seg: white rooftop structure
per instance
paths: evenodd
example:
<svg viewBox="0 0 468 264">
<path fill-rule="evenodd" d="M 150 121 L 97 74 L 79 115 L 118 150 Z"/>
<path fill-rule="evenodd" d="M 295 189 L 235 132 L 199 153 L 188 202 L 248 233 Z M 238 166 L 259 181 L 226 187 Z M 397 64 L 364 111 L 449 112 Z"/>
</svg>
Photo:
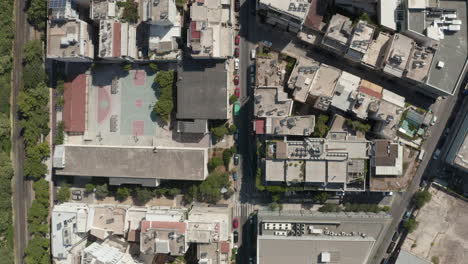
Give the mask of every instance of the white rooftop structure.
<svg viewBox="0 0 468 264">
<path fill-rule="evenodd" d="M 105 244 L 100 244 L 95 242 L 83 250 L 83 256 L 80 264 L 119 264 L 124 255 L 125 254 L 118 249 Z"/>
<path fill-rule="evenodd" d="M 380 25 L 384 27 L 392 30 L 396 30 L 397 29 L 396 18 L 395 20 L 397 13 L 396 15 L 398 5 L 400 4 L 401 0 L 380 0 L 379 3 L 378 11 L 379 15 L 379 19 Z"/>
<path fill-rule="evenodd" d="M 350 97 L 352 92 L 358 89 L 361 79 L 354 75 L 347 72 L 343 71 L 336 85 L 333 98 L 332 99 L 332 106 L 341 110 L 345 112 L 348 111 L 352 104 L 352 100 Z"/>
<path fill-rule="evenodd" d="M 86 232 L 88 232 L 90 227 L 90 219 L 88 219 L 88 214 L 89 210 L 86 204 L 68 203 L 54 206 L 51 219 L 51 249 L 53 258 L 60 260 L 70 260 L 69 252 L 74 246 L 86 237 Z"/>
</svg>

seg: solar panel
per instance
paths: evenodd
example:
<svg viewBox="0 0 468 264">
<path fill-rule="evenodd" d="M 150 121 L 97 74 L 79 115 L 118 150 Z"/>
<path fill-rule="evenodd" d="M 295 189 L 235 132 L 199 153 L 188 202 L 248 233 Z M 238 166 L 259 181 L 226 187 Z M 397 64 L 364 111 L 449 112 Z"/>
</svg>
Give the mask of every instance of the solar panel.
<svg viewBox="0 0 468 264">
<path fill-rule="evenodd" d="M 64 9 L 66 4 L 66 1 L 68 0 L 51 0 L 49 4 L 49 8 L 56 9 Z"/>
</svg>

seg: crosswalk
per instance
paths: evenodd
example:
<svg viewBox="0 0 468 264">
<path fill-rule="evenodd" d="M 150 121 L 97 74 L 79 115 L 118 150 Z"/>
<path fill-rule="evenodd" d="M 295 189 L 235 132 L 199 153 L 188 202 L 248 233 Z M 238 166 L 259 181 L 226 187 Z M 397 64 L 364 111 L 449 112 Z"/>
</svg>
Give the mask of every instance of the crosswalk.
<svg viewBox="0 0 468 264">
<path fill-rule="evenodd" d="M 253 204 L 247 203 L 235 203 L 233 209 L 233 216 L 236 217 L 243 219 L 247 219 L 249 215 L 255 211 L 255 207 Z"/>
</svg>

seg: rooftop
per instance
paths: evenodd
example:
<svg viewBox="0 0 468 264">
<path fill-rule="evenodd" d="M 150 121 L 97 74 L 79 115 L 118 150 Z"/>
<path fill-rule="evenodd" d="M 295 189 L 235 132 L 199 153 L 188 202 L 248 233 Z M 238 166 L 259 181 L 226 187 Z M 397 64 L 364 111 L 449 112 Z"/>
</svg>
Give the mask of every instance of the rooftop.
<svg viewBox="0 0 468 264">
<path fill-rule="evenodd" d="M 92 0 L 90 11 L 90 18 L 94 20 L 98 20 L 109 19 L 115 18 L 117 13 L 118 13 L 118 8 L 116 2 L 107 0 Z"/>
<path fill-rule="evenodd" d="M 379 21 L 381 25 L 387 28 L 392 30 L 396 30 L 397 26 L 395 16 L 395 12 L 397 9 L 400 2 L 400 0 L 387 0 L 385 1 L 380 1 L 378 6 L 379 10 Z"/>
<path fill-rule="evenodd" d="M 345 112 L 349 110 L 353 101 L 350 97 L 352 92 L 357 90 L 359 86 L 361 79 L 354 75 L 347 72 L 343 71 L 336 85 L 331 105 Z"/>
<path fill-rule="evenodd" d="M 124 227 L 126 220 L 126 209 L 122 208 L 106 206 L 97 206 L 90 209 L 90 214 L 93 218 L 92 223 L 92 228 L 95 229 L 103 230 L 110 233 L 118 235 L 124 235 Z"/>
<path fill-rule="evenodd" d="M 308 116 L 302 116 L 280 117 L 266 117 L 265 128 L 265 134 L 284 135 L 291 135 L 310 136 L 314 130 L 315 124 L 315 115 L 310 115 Z"/>
<path fill-rule="evenodd" d="M 454 140 L 447 153 L 446 159 L 448 163 L 453 165 L 464 171 L 468 172 L 468 114 L 465 114 L 463 122 L 457 131 L 455 137 L 454 135 Z"/>
<path fill-rule="evenodd" d="M 226 207 L 202 207 L 194 206 L 188 215 L 187 240 L 191 242 L 202 243 L 225 241 L 228 241 L 231 231 L 231 217 L 230 209 Z"/>
<path fill-rule="evenodd" d="M 380 32 L 377 38 L 371 42 L 370 46 L 364 56 L 362 62 L 363 63 L 374 68 L 380 68 L 382 64 L 383 57 L 390 39 L 392 37 L 388 34 L 383 32 Z"/>
<path fill-rule="evenodd" d="M 288 86 L 290 89 L 294 89 L 293 96 L 295 101 L 303 102 L 303 104 L 307 100 L 310 88 L 320 66 L 320 64 L 314 60 L 310 59 L 300 59 L 296 64 L 292 72 L 288 81 Z"/>
<path fill-rule="evenodd" d="M 79 17 L 79 13 L 77 11 L 77 7 L 75 1 L 71 0 L 51 1 L 53 0 L 49 1 L 48 2 L 48 19 L 51 20 L 69 20 L 76 19 Z"/>
<path fill-rule="evenodd" d="M 140 251 L 146 255 L 167 254 L 178 256 L 184 255 L 188 247 L 185 239 L 186 233 L 187 223 L 183 222 L 172 222 L 150 221 L 141 221 L 140 246 Z"/>
<path fill-rule="evenodd" d="M 279 53 L 271 51 L 267 56 L 269 57 L 257 56 L 256 61 L 256 85 L 260 86 L 282 86 L 286 80 L 284 79 L 285 75 L 285 70 L 287 63 L 279 59 Z"/>
<path fill-rule="evenodd" d="M 64 152 L 62 157 L 64 168 L 57 168 L 56 173 L 60 175 L 101 177 L 117 177 L 141 179 L 191 180 L 205 180 L 206 174 L 207 150 L 194 148 L 137 147 L 95 146 L 63 145 Z M 128 162 L 130 156 L 133 162 Z"/>
<path fill-rule="evenodd" d="M 286 92 L 284 92 L 282 87 L 258 87 L 255 91 L 255 96 L 254 115 L 258 117 L 271 117 L 276 116 L 285 117 L 289 116 L 292 110 L 293 102 L 288 96 Z"/>
<path fill-rule="evenodd" d="M 205 1 L 198 1 L 192 4 L 190 8 L 191 22 L 187 34 L 187 44 L 191 50 L 192 54 L 192 57 L 201 57 L 224 58 L 231 55 L 233 49 L 232 45 L 233 34 L 230 28 L 225 27 L 230 19 L 230 11 L 229 6 L 222 5 L 221 0 L 207 0 Z"/>
<path fill-rule="evenodd" d="M 328 27 L 326 33 L 323 39 L 323 44 L 328 47 L 334 49 L 337 53 L 345 52 L 348 45 L 348 42 L 352 34 L 353 25 L 351 20 L 347 17 L 340 14 L 336 14 L 330 19 Z"/>
<path fill-rule="evenodd" d="M 458 32 L 451 34 L 445 34 L 444 40 L 440 40 L 438 48 L 433 58 L 433 62 L 430 66 L 430 70 L 427 84 L 438 89 L 450 94 L 453 94 L 462 81 L 464 69 L 468 54 L 467 41 L 467 26 L 468 22 L 467 17 L 467 5 L 466 1 L 440 1 L 440 8 L 455 9 L 459 20 L 463 21 L 460 29 Z M 445 66 L 442 68 L 436 67 L 439 61 L 445 62 Z"/>
<path fill-rule="evenodd" d="M 385 234 L 392 219 L 389 215 L 357 215 L 335 214 L 305 213 L 282 211 L 280 215 L 276 212 L 259 211 L 259 233 L 257 241 L 258 247 L 257 263 L 261 264 L 274 263 L 290 263 L 305 264 L 313 260 L 322 263 L 329 261 L 338 263 L 363 264 L 372 258 L 382 238 Z"/>
<path fill-rule="evenodd" d="M 100 20 L 99 41 L 99 57 L 104 58 L 116 58 L 125 57 L 138 58 L 138 52 L 136 44 L 137 36 L 137 29 L 136 25 L 125 23 L 117 22 L 111 19 L 106 20 Z"/>
<path fill-rule="evenodd" d="M 397 143 L 386 140 L 374 140 L 374 146 L 373 163 L 376 168 L 376 175 L 378 176 L 383 175 L 387 176 L 392 175 L 397 176 L 403 174 L 403 146 Z"/>
<path fill-rule="evenodd" d="M 337 83 L 342 71 L 334 67 L 325 64 L 321 64 L 313 81 L 309 93 L 310 95 L 316 97 L 325 97 L 330 98 L 333 96 L 336 84 Z"/>
<path fill-rule="evenodd" d="M 321 30 L 323 26 L 323 16 L 325 15 L 327 7 L 328 7 L 328 1 L 318 0 L 312 0 L 310 4 L 308 12 L 306 17 L 304 23 L 305 26 L 315 30 Z"/>
<path fill-rule="evenodd" d="M 91 26 L 85 22 L 80 20 L 72 20 L 68 21 L 50 21 L 47 25 L 47 58 L 94 58 L 94 46 L 91 40 L 92 30 Z"/>
<path fill-rule="evenodd" d="M 205 61 L 185 59 L 178 70 L 177 97 L 177 119 L 227 119 L 228 111 L 227 86 L 228 76 L 225 61 L 217 61 L 209 60 Z"/>
<path fill-rule="evenodd" d="M 74 78 L 71 82 L 66 82 L 65 85 L 64 95 L 63 118 L 64 124 L 66 132 L 83 133 L 85 132 L 86 118 L 86 99 L 88 76 L 85 74 L 80 74 Z"/>
<path fill-rule="evenodd" d="M 428 80 L 430 67 L 431 66 L 434 54 L 434 50 L 430 48 L 425 48 L 415 45 L 415 48 L 412 50 L 408 64 L 407 70 L 406 77 L 413 80 L 424 83 Z"/>
<path fill-rule="evenodd" d="M 410 58 L 411 53 L 415 44 L 414 40 L 406 36 L 397 33 L 391 38 L 386 55 L 384 61 L 384 66 L 383 70 L 387 73 L 396 77 L 402 77 L 407 65 Z"/>
<path fill-rule="evenodd" d="M 402 115 L 404 111 L 404 108 L 396 105 L 385 100 L 381 100 L 375 103 L 379 106 L 377 111 L 368 111 L 369 118 L 378 121 L 374 125 L 374 133 L 380 137 L 390 139 L 394 139 L 396 135 L 400 121 Z"/>
<path fill-rule="evenodd" d="M 309 8 L 309 2 L 306 0 L 259 0 L 259 4 L 267 6 L 270 8 L 281 13 L 286 14 L 302 21 L 305 17 Z"/>
<path fill-rule="evenodd" d="M 350 49 L 351 49 L 363 54 L 368 50 L 369 46 L 372 42 L 374 30 L 374 27 L 364 21 L 360 21 L 356 24 L 350 43 Z"/>
</svg>

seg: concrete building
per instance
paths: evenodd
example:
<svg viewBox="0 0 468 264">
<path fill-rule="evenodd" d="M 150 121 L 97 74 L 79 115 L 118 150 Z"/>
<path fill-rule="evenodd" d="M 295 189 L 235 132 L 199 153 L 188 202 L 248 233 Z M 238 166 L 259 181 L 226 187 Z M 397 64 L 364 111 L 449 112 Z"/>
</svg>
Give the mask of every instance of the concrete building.
<svg viewBox="0 0 468 264">
<path fill-rule="evenodd" d="M 398 23 L 402 18 L 402 14 L 399 8 L 403 0 L 383 0 L 385 1 L 380 0 L 379 2 L 378 0 L 378 16 L 380 25 L 387 29 L 388 30 L 396 31 L 398 28 Z"/>
<path fill-rule="evenodd" d="M 371 161 L 371 166 L 373 170 L 372 175 L 376 177 L 395 177 L 402 176 L 403 172 L 403 145 L 398 143 L 387 140 L 374 140 L 372 149 L 373 153 Z"/>
<path fill-rule="evenodd" d="M 359 264 L 371 264 L 375 254 L 392 221 L 392 217 L 388 214 L 365 213 L 360 215 L 353 213 L 330 213 L 287 211 L 276 212 L 268 211 L 259 211 L 258 215 L 257 240 L 257 264 L 283 263 L 307 264 L 312 263 L 336 263 Z"/>
<path fill-rule="evenodd" d="M 99 47 L 98 56 L 103 59 L 110 60 L 115 60 L 119 61 L 126 60 L 132 61 L 140 58 L 136 42 L 137 38 L 137 27 L 135 24 L 116 21 L 112 19 L 99 21 Z"/>
<path fill-rule="evenodd" d="M 98 22 L 102 20 L 108 20 L 117 19 L 119 14 L 118 9 L 117 3 L 116 1 L 104 0 L 92 0 L 91 2 L 90 13 L 90 18 L 95 21 Z"/>
<path fill-rule="evenodd" d="M 338 81 L 341 75 L 342 71 L 337 68 L 325 64 L 321 64 L 311 84 L 309 91 L 308 99 L 315 108 L 322 111 L 327 111 L 331 103 L 335 88 Z"/>
<path fill-rule="evenodd" d="M 406 71 L 409 59 L 415 45 L 416 44 L 414 40 L 404 35 L 398 33 L 394 34 L 388 46 L 383 62 L 383 72 L 393 77 L 402 78 Z"/>
<path fill-rule="evenodd" d="M 172 60 L 181 59 L 181 52 L 178 47 L 177 41 L 181 36 L 181 15 L 178 13 L 175 0 L 144 0 L 139 6 L 141 19 L 148 25 L 149 36 L 148 39 L 148 45 L 150 53 L 149 56 L 150 59 L 166 60 Z"/>
<path fill-rule="evenodd" d="M 292 112 L 293 100 L 289 98 L 287 93 L 283 91 L 283 87 L 259 87 L 255 90 L 254 99 L 255 97 L 254 110 L 254 116 L 259 117 L 274 117 L 272 116 L 281 117 L 286 117 L 290 116 Z"/>
<path fill-rule="evenodd" d="M 447 153 L 446 158 L 446 162 L 464 172 L 468 172 L 468 115 L 465 113 L 463 121 L 461 125 L 455 134 L 455 138 Z"/>
<path fill-rule="evenodd" d="M 405 98 L 387 90 L 383 89 L 382 92 L 382 99 L 371 104 L 368 109 L 368 119 L 376 121 L 374 125 L 373 132 L 377 137 L 388 139 L 395 139 L 400 121 L 405 108 Z"/>
<path fill-rule="evenodd" d="M 289 89 L 293 89 L 293 96 L 294 100 L 303 103 L 307 101 L 312 84 L 313 81 L 320 67 L 320 63 L 314 60 L 301 58 L 296 64 L 291 74 L 287 84 Z"/>
<path fill-rule="evenodd" d="M 53 166 L 57 175 L 64 175 L 78 177 L 103 177 L 108 179 L 110 185 L 135 184 L 147 186 L 157 186 L 161 180 L 204 180 L 207 174 L 206 168 L 208 143 L 192 144 L 179 144 L 171 140 L 172 133 L 163 134 L 157 122 L 157 118 L 151 114 L 154 104 L 157 100 L 153 86 L 154 73 L 144 69 L 132 70 L 127 73 L 123 73 L 119 65 L 111 64 L 105 64 L 93 70 L 93 74 L 79 74 L 73 78 L 70 74 L 70 80 L 65 84 L 66 88 L 63 118 L 66 133 L 64 145 L 56 146 L 53 158 Z"/>
<path fill-rule="evenodd" d="M 378 70 L 381 68 L 385 53 L 387 46 L 388 43 L 392 36 L 387 33 L 383 32 L 379 32 L 379 33 L 376 39 L 372 41 L 363 58 L 361 62 L 361 65 L 363 65 L 372 69 L 374 69 Z"/>
<path fill-rule="evenodd" d="M 323 21 L 324 14 L 325 16 L 330 2 L 326 0 L 311 0 L 310 3 L 309 9 L 307 13 L 307 15 L 303 23 L 303 27 L 315 31 L 322 31 L 325 26 L 325 24 Z M 300 36 L 302 32 L 300 32 L 299 35 Z"/>
<path fill-rule="evenodd" d="M 64 0 L 60 1 L 48 1 L 47 41 L 46 53 L 46 57 L 50 59 L 68 62 L 89 62 L 93 60 L 94 56 L 93 30 L 89 24 L 79 18 L 78 7 L 83 3 L 70 0 Z"/>
<path fill-rule="evenodd" d="M 296 32 L 300 31 L 308 13 L 309 7 L 309 1 L 303 0 L 258 0 L 257 9 L 261 15 L 265 15 L 267 23 L 289 31 Z"/>
<path fill-rule="evenodd" d="M 205 1 L 195 1 L 190 7 L 190 23 L 187 34 L 187 44 L 193 58 L 199 58 L 203 59 L 212 58 L 220 58 L 224 59 L 233 55 L 233 32 L 227 25 L 231 23 L 231 11 L 230 2 L 218 0 L 207 0 Z"/>
<path fill-rule="evenodd" d="M 349 46 L 349 42 L 353 32 L 353 25 L 351 20 L 347 17 L 340 14 L 335 14 L 329 22 L 328 27 L 324 36 L 321 43 L 322 47 L 330 51 L 339 55 L 343 55 L 347 51 Z"/>
<path fill-rule="evenodd" d="M 361 83 L 361 78 L 347 72 L 343 71 L 340 77 L 337 82 L 331 104 L 333 107 L 342 111 L 345 112 L 349 111 L 353 102 L 351 96 L 359 87 L 360 81 Z"/>
<path fill-rule="evenodd" d="M 375 28 L 371 25 L 363 21 L 359 21 L 356 25 L 353 32 L 348 49 L 344 55 L 344 57 L 356 63 L 361 63 L 365 54 L 366 54 L 372 42 Z"/>
<path fill-rule="evenodd" d="M 271 142 L 270 145 L 276 145 L 273 147 L 267 146 L 268 151 L 265 163 L 265 181 L 270 184 L 298 184 L 323 190 L 338 191 L 365 191 L 365 168 L 371 154 L 370 151 L 371 146 L 369 141 L 351 136 L 344 132 L 329 132 L 327 138 L 306 138 L 302 141 L 283 141 Z"/>
<path fill-rule="evenodd" d="M 315 115 L 308 115 L 306 116 L 274 117 L 257 118 L 255 121 L 255 130 L 256 134 L 260 134 L 282 136 L 292 135 L 299 136 L 309 136 L 313 133 L 315 126 Z"/>
</svg>

